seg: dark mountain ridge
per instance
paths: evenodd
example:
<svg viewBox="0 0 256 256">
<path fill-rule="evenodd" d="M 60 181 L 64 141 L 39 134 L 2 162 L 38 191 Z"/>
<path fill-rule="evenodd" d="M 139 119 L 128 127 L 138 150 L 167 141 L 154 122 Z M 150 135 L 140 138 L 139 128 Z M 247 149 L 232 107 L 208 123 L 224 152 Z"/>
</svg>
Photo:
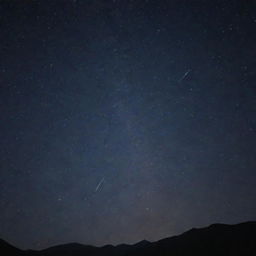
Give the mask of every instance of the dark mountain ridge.
<svg viewBox="0 0 256 256">
<path fill-rule="evenodd" d="M 102 247 L 98 247 L 74 243 L 54 246 L 40 251 L 30 250 L 20 250 L 9 244 L 3 240 L 0 240 L 0 255 L 21 256 L 103 256 L 154 256 L 183 256 L 187 255 L 190 256 L 194 255 L 199 256 L 223 256 L 256 256 L 256 222 L 247 222 L 234 225 L 220 224 L 214 224 L 207 227 L 198 229 L 194 228 L 180 235 L 167 238 L 155 242 L 151 242 L 144 240 L 132 245 L 123 244 L 115 246 L 111 245 L 106 245 Z"/>
</svg>

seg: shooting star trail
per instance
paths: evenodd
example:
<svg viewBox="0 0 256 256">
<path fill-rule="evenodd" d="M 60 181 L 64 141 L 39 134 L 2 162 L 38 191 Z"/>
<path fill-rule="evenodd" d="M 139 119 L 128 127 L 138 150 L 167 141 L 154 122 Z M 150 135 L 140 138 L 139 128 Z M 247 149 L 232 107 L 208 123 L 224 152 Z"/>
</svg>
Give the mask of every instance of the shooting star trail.
<svg viewBox="0 0 256 256">
<path fill-rule="evenodd" d="M 103 177 L 98 184 L 95 190 L 96 193 L 101 186 L 105 179 Z"/>
<path fill-rule="evenodd" d="M 191 69 L 189 69 L 189 70 L 185 72 L 185 73 L 178 81 L 178 82 L 182 82 L 187 76 L 191 71 Z"/>
</svg>

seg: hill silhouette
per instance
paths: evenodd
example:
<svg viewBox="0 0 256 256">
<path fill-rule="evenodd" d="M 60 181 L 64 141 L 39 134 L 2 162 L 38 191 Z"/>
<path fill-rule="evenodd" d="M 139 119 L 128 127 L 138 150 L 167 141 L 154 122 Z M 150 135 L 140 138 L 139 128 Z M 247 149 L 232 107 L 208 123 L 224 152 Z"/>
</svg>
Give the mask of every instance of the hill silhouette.
<svg viewBox="0 0 256 256">
<path fill-rule="evenodd" d="M 40 251 L 30 250 L 21 250 L 11 245 L 3 240 L 0 240 L 0 255 L 21 256 L 103 256 L 174 256 L 224 256 L 256 256 L 256 222 L 247 222 L 234 225 L 218 224 L 209 225 L 209 227 L 196 229 L 194 228 L 180 235 L 164 239 L 154 242 L 149 242 L 145 240 L 132 245 L 123 244 L 115 246 L 111 245 L 106 245 L 102 247 L 98 247 L 74 243 L 55 246 Z"/>
</svg>

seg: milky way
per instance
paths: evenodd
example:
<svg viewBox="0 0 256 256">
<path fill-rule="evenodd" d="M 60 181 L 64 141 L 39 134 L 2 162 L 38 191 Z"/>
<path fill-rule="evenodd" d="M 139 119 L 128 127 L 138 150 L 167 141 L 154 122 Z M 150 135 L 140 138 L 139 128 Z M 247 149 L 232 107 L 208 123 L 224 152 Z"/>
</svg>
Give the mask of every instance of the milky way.
<svg viewBox="0 0 256 256">
<path fill-rule="evenodd" d="M 0 237 L 21 248 L 44 248 L 61 243 L 76 242 L 95 245 L 126 243 L 134 243 L 144 239 L 153 241 L 182 232 L 193 227 L 199 227 L 218 222 L 233 223 L 256 219 L 256 159 L 256 103 L 255 83 L 256 77 L 256 6 L 255 1 L 153 1 L 53 0 L 31 1 L 1 0 L 0 5 L 0 142 Z"/>
</svg>

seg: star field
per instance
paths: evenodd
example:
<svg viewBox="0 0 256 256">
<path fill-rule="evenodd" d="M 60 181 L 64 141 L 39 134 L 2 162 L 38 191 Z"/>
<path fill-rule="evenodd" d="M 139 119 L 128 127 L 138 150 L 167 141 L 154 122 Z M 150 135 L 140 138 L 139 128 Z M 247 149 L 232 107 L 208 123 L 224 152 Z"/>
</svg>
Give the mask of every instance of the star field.
<svg viewBox="0 0 256 256">
<path fill-rule="evenodd" d="M 143 0 L 139 1 L 67 0 L 32 0 L 0 0 L 0 7 L 0 177 L 0 237 L 21 248 L 39 249 L 62 243 L 75 242 L 96 245 L 134 243 L 144 239 L 152 241 L 180 233 L 193 227 L 199 227 L 217 222 L 234 223 L 256 219 L 256 159 L 256 93 L 255 89 L 256 73 L 256 1 L 229 1 L 187 1 Z"/>
</svg>

